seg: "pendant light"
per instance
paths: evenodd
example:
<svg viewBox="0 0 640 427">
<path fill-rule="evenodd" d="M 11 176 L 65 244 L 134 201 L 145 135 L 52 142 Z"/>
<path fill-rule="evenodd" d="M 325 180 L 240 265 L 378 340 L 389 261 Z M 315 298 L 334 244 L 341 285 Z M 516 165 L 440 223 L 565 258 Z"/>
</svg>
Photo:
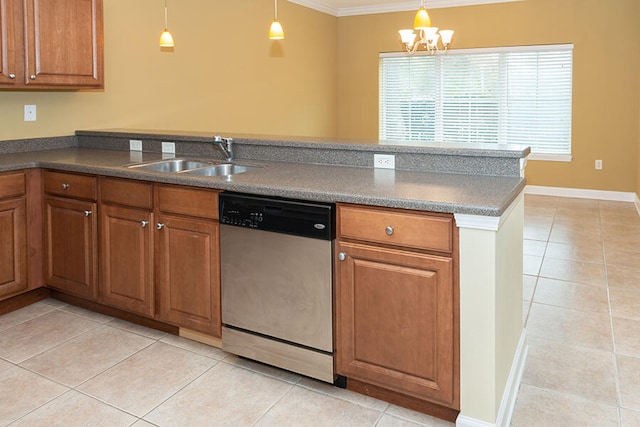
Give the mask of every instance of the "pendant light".
<svg viewBox="0 0 640 427">
<path fill-rule="evenodd" d="M 278 0 L 274 0 L 274 20 L 271 25 L 269 35 L 270 40 L 279 40 L 284 39 L 284 33 L 283 28 L 279 21 L 277 16 L 278 6 Z"/>
<path fill-rule="evenodd" d="M 174 41 L 172 35 L 168 29 L 168 17 L 167 0 L 165 0 L 164 12 L 165 22 L 165 28 L 160 37 L 160 47 L 169 48 L 174 47 Z"/>
</svg>

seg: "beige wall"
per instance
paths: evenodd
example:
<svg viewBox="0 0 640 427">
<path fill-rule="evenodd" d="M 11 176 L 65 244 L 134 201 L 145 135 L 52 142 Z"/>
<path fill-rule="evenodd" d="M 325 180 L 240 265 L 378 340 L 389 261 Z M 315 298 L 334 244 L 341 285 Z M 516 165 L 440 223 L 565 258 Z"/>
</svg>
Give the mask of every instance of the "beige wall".
<svg viewBox="0 0 640 427">
<path fill-rule="evenodd" d="M 266 36 L 272 16 L 271 2 L 251 0 L 220 1 L 188 0 L 169 2 L 170 26 L 177 44 L 173 53 L 161 52 L 156 42 L 163 27 L 162 0 L 105 0 L 105 42 L 106 90 L 94 92 L 0 92 L 0 140 L 71 134 L 75 129 L 121 127 L 359 138 L 377 138 L 378 116 L 378 52 L 401 50 L 396 30 L 411 25 L 413 12 L 394 13 L 337 18 L 285 1 L 280 1 L 280 18 L 286 30 L 286 40 L 272 43 Z M 623 191 L 640 191 L 640 25 L 640 2 L 636 0 L 529 0 L 518 2 L 430 10 L 434 25 L 456 29 L 454 48 L 526 44 L 575 43 L 573 139 L 574 147 L 572 163 L 533 161 L 526 170 L 529 184 Z M 24 104 L 37 104 L 39 121 L 25 124 L 22 119 Z M 594 171 L 594 159 L 604 160 L 604 171 Z"/>
<path fill-rule="evenodd" d="M 527 1 L 430 10 L 433 25 L 456 30 L 454 48 L 563 43 L 574 43 L 573 159 L 571 163 L 533 161 L 527 167 L 527 182 L 537 185 L 623 191 L 640 191 L 638 172 L 639 159 L 640 75 L 640 0 L 525 0 Z M 401 50 L 396 30 L 412 25 L 413 12 L 405 12 L 340 18 L 338 25 L 338 113 L 338 133 L 340 137 L 361 138 L 377 138 L 378 52 Z M 603 171 L 594 171 L 594 159 L 603 159 Z"/>
<path fill-rule="evenodd" d="M 162 0 L 104 0 L 106 88 L 102 92 L 0 92 L 0 140 L 71 134 L 77 129 L 118 127 L 321 136 L 334 136 L 336 132 L 336 18 L 286 1 L 280 1 L 279 17 L 285 29 L 286 39 L 275 43 L 268 39 L 268 29 L 273 16 L 273 2 L 249 0 L 181 0 L 169 1 L 169 26 L 177 44 L 173 53 L 161 52 L 157 42 L 163 27 L 164 12 Z M 38 122 L 25 124 L 22 117 L 24 104 L 37 104 Z"/>
</svg>

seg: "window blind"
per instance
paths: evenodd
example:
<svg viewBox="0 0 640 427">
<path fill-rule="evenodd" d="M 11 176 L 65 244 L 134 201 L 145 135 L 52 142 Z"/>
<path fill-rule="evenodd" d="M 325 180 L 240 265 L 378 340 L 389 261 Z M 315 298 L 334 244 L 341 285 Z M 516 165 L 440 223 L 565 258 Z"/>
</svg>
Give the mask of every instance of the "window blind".
<svg viewBox="0 0 640 427">
<path fill-rule="evenodd" d="M 426 55 L 382 54 L 380 60 L 379 139 L 402 141 L 431 141 L 461 143 L 509 143 L 530 145 L 534 154 L 571 155 L 572 71 L 572 45 L 537 46 L 482 49 L 451 50 L 445 55 Z"/>
</svg>

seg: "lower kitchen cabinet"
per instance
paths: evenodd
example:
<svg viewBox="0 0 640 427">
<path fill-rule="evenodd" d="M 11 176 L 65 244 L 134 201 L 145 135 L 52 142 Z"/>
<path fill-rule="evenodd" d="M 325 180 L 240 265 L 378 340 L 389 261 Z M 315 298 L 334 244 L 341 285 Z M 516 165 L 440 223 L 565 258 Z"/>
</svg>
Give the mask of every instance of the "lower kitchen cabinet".
<svg viewBox="0 0 640 427">
<path fill-rule="evenodd" d="M 0 300 L 27 291 L 29 288 L 27 273 L 27 241 L 26 218 L 26 200 L 22 198 L 0 201 Z"/>
<path fill-rule="evenodd" d="M 155 310 L 154 297 L 153 252 L 153 213 L 142 209 L 134 209 L 117 206 L 101 205 L 100 222 L 101 226 L 100 243 L 101 252 L 100 261 L 100 302 L 112 306 L 131 312 L 148 316 L 153 316 Z"/>
<path fill-rule="evenodd" d="M 221 337 L 219 254 L 219 227 L 217 219 L 217 191 L 173 185 L 162 185 L 133 180 L 100 177 L 100 238 L 101 258 L 100 302 L 107 305 L 216 337 Z"/>
<path fill-rule="evenodd" d="M 69 293 L 91 299 L 96 299 L 97 295 L 96 279 L 97 253 L 97 222 L 95 214 L 96 204 L 92 202 L 57 198 L 45 197 L 44 203 L 45 209 L 45 280 L 47 285 Z"/>
<path fill-rule="evenodd" d="M 416 238 L 415 213 L 401 214 L 402 211 L 362 209 L 349 207 L 341 210 L 339 205 L 336 275 L 336 368 L 338 374 L 354 380 L 405 396 L 455 410 L 459 409 L 459 376 L 457 294 L 453 253 L 419 250 L 416 246 L 433 247 L 435 243 Z M 452 239 L 445 236 L 453 221 L 449 218 L 435 217 L 423 217 L 431 231 L 442 237 L 436 246 L 446 251 L 452 248 Z M 353 226 L 362 227 L 353 231 Z M 404 246 L 409 242 L 413 247 Z"/>
<path fill-rule="evenodd" d="M 159 215 L 157 221 L 162 228 L 157 232 L 156 249 L 156 268 L 160 299 L 159 319 L 220 338 L 221 332 L 219 262 L 219 225 L 215 221 L 180 217 L 171 215 Z"/>
</svg>

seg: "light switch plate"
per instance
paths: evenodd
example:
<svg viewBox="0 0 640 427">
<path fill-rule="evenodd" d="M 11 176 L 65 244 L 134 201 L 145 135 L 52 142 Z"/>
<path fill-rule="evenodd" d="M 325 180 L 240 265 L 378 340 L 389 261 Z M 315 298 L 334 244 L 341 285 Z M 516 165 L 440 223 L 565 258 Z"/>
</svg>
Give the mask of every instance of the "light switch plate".
<svg viewBox="0 0 640 427">
<path fill-rule="evenodd" d="M 173 142 L 162 142 L 162 153 L 171 154 L 175 154 L 175 143 Z"/>
<path fill-rule="evenodd" d="M 36 121 L 37 117 L 36 116 L 36 105 L 24 105 L 24 121 L 27 122 L 32 121 Z"/>
<path fill-rule="evenodd" d="M 130 140 L 130 151 L 142 151 L 142 141 L 140 140 Z"/>
</svg>

